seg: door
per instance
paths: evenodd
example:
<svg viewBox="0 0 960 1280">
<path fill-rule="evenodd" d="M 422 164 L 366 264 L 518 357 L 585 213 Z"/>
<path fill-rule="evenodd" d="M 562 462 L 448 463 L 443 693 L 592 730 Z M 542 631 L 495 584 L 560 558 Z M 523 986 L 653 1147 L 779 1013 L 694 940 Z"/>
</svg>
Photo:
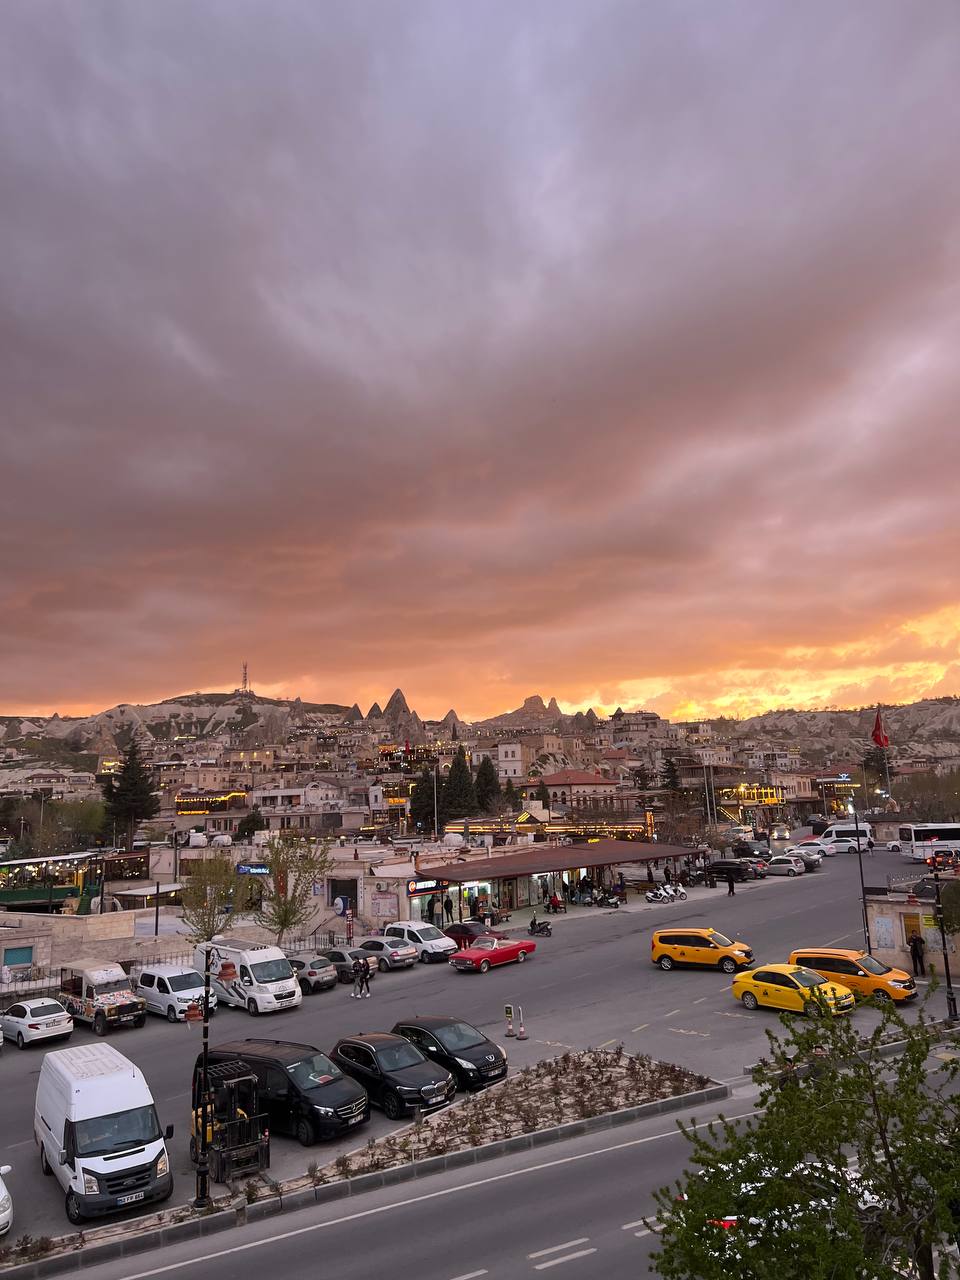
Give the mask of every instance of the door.
<svg viewBox="0 0 960 1280">
<path fill-rule="evenodd" d="M 803 1012 L 805 1005 L 804 995 L 799 986 L 794 979 L 786 975 L 775 974 L 770 976 L 775 980 L 773 987 L 778 1002 L 776 1007 L 787 1011 L 798 1012 Z"/>
<path fill-rule="evenodd" d="M 274 1065 L 253 1061 L 251 1064 L 258 1078 L 261 1106 L 267 1113 L 271 1130 L 286 1134 L 292 1134 L 295 1126 L 294 1110 L 291 1086 L 286 1074 Z"/>
<path fill-rule="evenodd" d="M 371 1051 L 365 1046 L 357 1045 L 345 1046 L 343 1052 L 348 1049 L 353 1066 L 353 1073 L 366 1090 L 372 1100 L 382 1103 L 383 1093 L 383 1081 L 382 1074 Z"/>
<path fill-rule="evenodd" d="M 165 1014 L 171 1002 L 169 985 L 166 979 L 158 976 L 156 984 L 156 993 L 153 1006 L 158 1011 Z M 174 1007 L 177 1002 L 173 1001 Z"/>
<path fill-rule="evenodd" d="M 697 935 L 688 935 L 685 940 L 686 944 L 686 957 L 688 962 L 700 965 L 714 965 L 717 960 L 717 947 L 710 939 Z"/>
<path fill-rule="evenodd" d="M 779 975 L 766 971 L 761 970 L 754 973 L 752 988 L 759 1002 L 763 1005 L 775 1008 L 783 1007 L 779 1002 L 781 997 L 777 979 Z"/>
<path fill-rule="evenodd" d="M 6 1015 L 0 1018 L 0 1029 L 8 1039 L 14 1039 L 19 1029 L 19 1025 L 26 1017 L 26 1010 L 23 1005 L 15 1004 L 6 1011 Z"/>
</svg>

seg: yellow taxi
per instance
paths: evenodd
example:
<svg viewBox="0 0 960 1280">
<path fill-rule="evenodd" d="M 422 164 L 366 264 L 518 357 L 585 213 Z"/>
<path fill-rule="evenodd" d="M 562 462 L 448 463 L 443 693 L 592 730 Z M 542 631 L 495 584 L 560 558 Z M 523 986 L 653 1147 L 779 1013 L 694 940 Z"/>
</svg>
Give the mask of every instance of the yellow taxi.
<svg viewBox="0 0 960 1280">
<path fill-rule="evenodd" d="M 799 965 L 816 971 L 829 980 L 842 983 L 853 991 L 855 996 L 905 1002 L 915 998 L 919 992 L 914 979 L 904 971 L 887 966 L 862 950 L 819 947 L 796 949 L 789 957 L 789 963 Z"/>
<path fill-rule="evenodd" d="M 749 945 L 739 940 L 732 940 L 712 928 L 679 927 L 654 931 L 651 940 L 651 961 L 666 972 L 678 965 L 692 965 L 716 968 L 731 974 L 753 962 L 753 952 Z"/>
<path fill-rule="evenodd" d="M 812 970 L 793 964 L 766 964 L 750 972 L 738 974 L 731 986 L 732 995 L 747 1009 L 754 1010 L 761 1006 L 806 1014 L 814 1017 L 821 1016 L 825 1007 L 834 1014 L 851 1012 L 855 1004 L 854 994 L 849 988 L 828 980 Z"/>
</svg>

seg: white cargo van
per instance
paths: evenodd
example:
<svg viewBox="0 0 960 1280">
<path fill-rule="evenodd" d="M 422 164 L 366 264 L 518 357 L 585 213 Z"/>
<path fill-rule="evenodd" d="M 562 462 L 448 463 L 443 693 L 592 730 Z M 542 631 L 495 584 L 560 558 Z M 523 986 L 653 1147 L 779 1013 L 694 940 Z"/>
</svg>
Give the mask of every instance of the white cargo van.
<svg viewBox="0 0 960 1280">
<path fill-rule="evenodd" d="M 173 1126 L 161 1132 L 154 1101 L 144 1076 L 134 1064 L 107 1043 L 89 1043 L 47 1053 L 42 1060 L 35 1104 L 34 1137 L 39 1147 L 42 1173 L 55 1176 L 64 1190 L 66 1215 L 73 1224 L 121 1209 L 168 1199 L 174 1188 L 165 1141 L 173 1136 Z"/>
<path fill-rule="evenodd" d="M 434 926 L 421 921 L 406 920 L 389 923 L 384 930 L 384 936 L 389 939 L 400 940 L 415 947 L 421 962 L 440 961 L 447 960 L 458 948 L 457 943 Z"/>
<path fill-rule="evenodd" d="M 859 838 L 861 847 L 865 848 L 868 839 L 873 839 L 872 827 L 867 823 L 861 820 L 858 825 L 847 819 L 847 820 L 829 825 L 817 838 L 820 842 L 856 846 L 857 840 L 857 830 L 859 825 Z"/>
<path fill-rule="evenodd" d="M 202 975 L 208 949 L 210 956 L 211 988 L 221 1003 L 247 1009 L 251 1016 L 299 1006 L 303 998 L 295 973 L 288 959 L 279 948 L 242 939 L 223 938 L 199 944 L 195 952 L 195 965 Z"/>
</svg>

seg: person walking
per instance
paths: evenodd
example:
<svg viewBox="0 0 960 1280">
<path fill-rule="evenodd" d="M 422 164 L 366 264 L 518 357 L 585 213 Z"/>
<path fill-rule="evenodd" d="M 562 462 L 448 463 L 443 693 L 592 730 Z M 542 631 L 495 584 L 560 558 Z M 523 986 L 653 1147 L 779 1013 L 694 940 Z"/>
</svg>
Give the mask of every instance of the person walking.
<svg viewBox="0 0 960 1280">
<path fill-rule="evenodd" d="M 351 994 L 351 998 L 362 998 L 364 979 L 369 983 L 369 970 L 366 961 L 357 955 L 354 959 L 352 968 L 353 982 L 353 990 Z"/>
<path fill-rule="evenodd" d="M 867 851 L 870 856 L 872 856 L 874 851 L 874 842 L 872 838 L 868 838 L 866 844 Z"/>
<path fill-rule="evenodd" d="M 914 976 L 925 976 L 925 963 L 924 958 L 925 944 L 923 939 L 915 929 L 908 940 Z"/>
<path fill-rule="evenodd" d="M 435 917 L 435 909 L 437 902 L 437 898 L 435 894 L 432 894 L 428 900 L 426 907 L 426 919 L 429 924 L 433 924 Z"/>
<path fill-rule="evenodd" d="M 735 876 L 732 868 L 726 872 L 726 876 L 728 887 L 728 896 L 735 896 Z"/>
<path fill-rule="evenodd" d="M 453 923 L 453 902 L 448 893 L 443 900 L 443 907 L 446 921 L 449 925 Z"/>
<path fill-rule="evenodd" d="M 362 969 L 360 977 L 360 990 L 359 994 L 360 998 L 370 998 L 370 969 L 368 961 L 362 961 Z"/>
<path fill-rule="evenodd" d="M 664 871 L 664 883 L 668 886 L 671 882 L 672 876 L 671 869 L 669 864 L 665 864 Z"/>
</svg>

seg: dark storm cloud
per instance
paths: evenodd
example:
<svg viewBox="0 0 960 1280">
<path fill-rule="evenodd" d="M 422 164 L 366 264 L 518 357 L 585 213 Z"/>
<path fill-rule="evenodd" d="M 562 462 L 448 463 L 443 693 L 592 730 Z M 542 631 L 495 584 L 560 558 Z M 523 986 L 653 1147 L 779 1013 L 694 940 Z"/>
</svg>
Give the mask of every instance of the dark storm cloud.
<svg viewBox="0 0 960 1280">
<path fill-rule="evenodd" d="M 960 18 L 952 3 L 486 3 L 128 2 L 13 0 L 0 47 L 0 212 L 0 366 L 4 503 L 0 555 L 5 644 L 0 708 L 92 704 L 232 681 L 240 657 L 249 657 L 265 683 L 346 701 L 400 682 L 424 712 L 488 712 L 537 685 L 572 702 L 631 694 L 709 704 L 740 669 L 758 697 L 779 701 L 787 651 L 796 700 L 879 681 L 914 694 L 944 678 L 957 645 L 934 659 L 907 624 L 956 604 L 957 407 Z"/>
</svg>

